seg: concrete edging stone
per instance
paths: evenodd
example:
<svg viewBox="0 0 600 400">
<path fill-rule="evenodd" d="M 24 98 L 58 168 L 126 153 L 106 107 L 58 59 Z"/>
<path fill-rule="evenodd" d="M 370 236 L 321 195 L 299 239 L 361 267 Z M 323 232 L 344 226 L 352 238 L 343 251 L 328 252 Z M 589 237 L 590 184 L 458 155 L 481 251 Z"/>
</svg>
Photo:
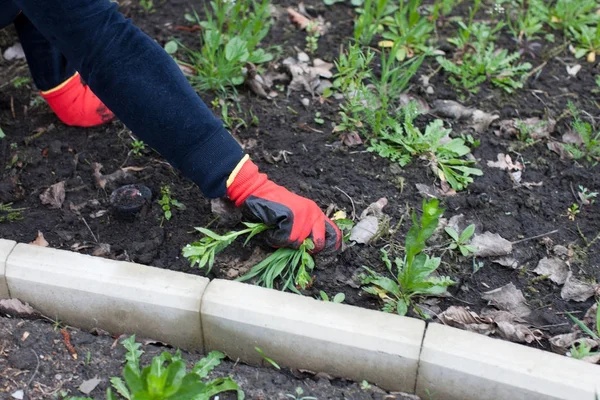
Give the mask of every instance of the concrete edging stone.
<svg viewBox="0 0 600 400">
<path fill-rule="evenodd" d="M 425 399 L 432 395 L 435 400 L 547 400 L 595 400 L 595 393 L 600 394 L 600 367 L 559 355 L 433 323 L 425 325 L 424 321 L 341 304 L 335 304 L 241 283 L 216 279 L 211 282 L 202 277 L 130 263 L 89 256 L 68 251 L 23 244 L 0 238 L 0 298 L 18 298 L 50 317 L 83 329 L 100 328 L 115 334 L 135 333 L 191 350 L 221 350 L 231 358 L 254 364 L 264 361 L 254 347 L 259 347 L 269 357 L 284 366 L 311 370 L 358 381 L 366 380 L 388 390 L 415 391 Z"/>
</svg>

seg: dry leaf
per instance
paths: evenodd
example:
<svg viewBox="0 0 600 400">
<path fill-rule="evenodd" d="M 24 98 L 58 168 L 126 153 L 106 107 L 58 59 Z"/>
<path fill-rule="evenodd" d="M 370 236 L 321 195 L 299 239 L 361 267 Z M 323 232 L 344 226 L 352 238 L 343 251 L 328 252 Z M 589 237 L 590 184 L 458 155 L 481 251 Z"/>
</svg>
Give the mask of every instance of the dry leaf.
<svg viewBox="0 0 600 400">
<path fill-rule="evenodd" d="M 53 185 L 48 188 L 39 196 L 41 201 L 45 205 L 50 205 L 52 208 L 61 209 L 65 199 L 65 182 L 61 181 Z"/>
<path fill-rule="evenodd" d="M 486 132 L 492 122 L 500 118 L 499 115 L 492 114 L 484 112 L 480 110 L 475 110 L 471 117 L 471 122 L 470 126 L 475 132 L 480 133 Z"/>
<path fill-rule="evenodd" d="M 498 168 L 504 170 L 512 170 L 517 171 L 523 169 L 523 165 L 519 162 L 513 162 L 510 155 L 506 155 L 500 152 L 497 156 L 497 161 L 487 161 L 487 166 L 493 168 Z"/>
<path fill-rule="evenodd" d="M 25 59 L 25 56 L 21 43 L 17 42 L 12 46 L 6 49 L 4 53 L 3 54 L 3 58 L 8 61 L 13 60 Z"/>
<path fill-rule="evenodd" d="M 83 393 L 87 395 L 89 395 L 99 384 L 102 380 L 96 377 L 85 381 L 79 386 L 78 390 Z"/>
<path fill-rule="evenodd" d="M 521 291 L 517 289 L 513 283 L 511 283 L 496 289 L 484 293 L 482 299 L 487 300 L 489 304 L 503 311 L 507 311 L 517 317 L 524 317 L 530 314 L 531 311 L 527 305 L 524 297 Z"/>
<path fill-rule="evenodd" d="M 4 314 L 8 314 L 12 316 L 24 317 L 29 316 L 37 315 L 38 314 L 32 307 L 27 304 L 22 303 L 19 299 L 2 299 L 0 302 L 0 313 Z"/>
<path fill-rule="evenodd" d="M 600 285 L 593 285 L 589 283 L 581 281 L 573 277 L 573 274 L 570 270 L 567 277 L 561 292 L 561 298 L 568 301 L 570 300 L 574 301 L 581 302 L 585 301 L 594 295 L 600 286 Z"/>
<path fill-rule="evenodd" d="M 516 269 L 518 268 L 518 262 L 515 258 L 510 256 L 505 256 L 507 257 L 502 257 L 495 259 L 492 260 L 492 262 L 509 268 Z"/>
<path fill-rule="evenodd" d="M 561 142 L 551 141 L 547 143 L 547 145 L 548 149 L 554 152 L 560 156 L 560 159 L 565 160 L 569 160 L 573 158 L 572 154 L 564 148 L 564 146 Z"/>
<path fill-rule="evenodd" d="M 102 175 L 100 171 L 104 167 L 99 163 L 93 163 L 92 167 L 96 185 L 99 188 L 104 189 L 108 184 L 115 183 L 122 181 L 131 177 L 130 171 L 139 172 L 145 169 L 142 167 L 127 167 L 119 169 L 112 173 L 108 175 Z"/>
<path fill-rule="evenodd" d="M 359 145 L 363 143 L 362 139 L 358 133 L 356 132 L 343 132 L 339 135 L 341 143 L 349 147 L 351 147 Z"/>
<path fill-rule="evenodd" d="M 565 355 L 569 350 L 574 343 L 579 339 L 580 333 L 576 332 L 561 334 L 554 336 L 549 339 L 551 346 L 552 351 L 559 354 Z"/>
<path fill-rule="evenodd" d="M 498 321 L 496 323 L 497 327 L 496 331 L 501 337 L 507 340 L 519 343 L 530 343 L 541 340 L 544 336 L 542 332 L 536 329 L 532 329 L 527 326 L 523 324 L 518 324 L 506 321 Z"/>
<path fill-rule="evenodd" d="M 507 255 L 512 253 L 512 243 L 498 235 L 487 231 L 483 234 L 474 236 L 470 244 L 476 248 L 476 256 L 481 257 L 494 257 Z"/>
<path fill-rule="evenodd" d="M 100 243 L 92 253 L 93 256 L 97 256 L 102 257 L 109 255 L 111 252 L 111 247 L 110 245 L 105 243 Z"/>
<path fill-rule="evenodd" d="M 388 200 L 385 198 L 380 198 L 375 202 L 371 203 L 361 214 L 359 218 L 362 219 L 369 215 L 372 215 L 377 217 L 381 217 L 383 214 L 383 208 L 388 204 Z"/>
<path fill-rule="evenodd" d="M 542 120 L 536 117 L 534 117 L 521 120 L 517 119 L 503 120 L 498 123 L 499 129 L 494 133 L 498 136 L 507 137 L 515 137 L 523 130 L 527 130 L 529 137 L 536 140 L 541 139 L 549 139 L 556 126 L 556 121 L 552 119 Z"/>
<path fill-rule="evenodd" d="M 291 21 L 295 23 L 301 29 L 306 29 L 306 27 L 310 24 L 311 20 L 297 11 L 290 7 L 287 10 L 288 15 Z"/>
<path fill-rule="evenodd" d="M 48 247 L 49 245 L 49 243 L 45 240 L 44 236 L 41 231 L 38 231 L 38 234 L 35 240 L 29 243 L 31 245 L 35 245 L 43 247 Z"/>
<path fill-rule="evenodd" d="M 418 191 L 422 196 L 430 198 L 440 198 L 446 196 L 453 196 L 457 192 L 450 188 L 447 190 L 443 190 L 437 187 L 423 184 L 415 184 Z"/>
<path fill-rule="evenodd" d="M 565 283 L 567 279 L 569 272 L 569 268 L 567 264 L 563 260 L 556 258 L 547 258 L 545 257 L 539 261 L 538 266 L 532 271 L 537 274 L 544 276 L 548 276 L 549 279 L 557 284 L 561 285 Z"/>
<path fill-rule="evenodd" d="M 485 335 L 489 335 L 494 333 L 493 319 L 489 318 L 482 318 L 476 313 L 461 306 L 451 306 L 446 310 L 437 316 L 444 324 L 461 329 Z"/>
<path fill-rule="evenodd" d="M 469 118 L 474 114 L 475 109 L 470 108 L 466 107 L 459 103 L 455 101 L 451 100 L 435 100 L 433 103 L 433 112 L 438 115 L 446 118 L 463 119 Z"/>
<path fill-rule="evenodd" d="M 364 218 L 359 221 L 352 229 L 349 240 L 361 244 L 367 244 L 378 231 L 379 229 L 379 222 L 377 217 L 372 215 Z"/>
<path fill-rule="evenodd" d="M 399 97 L 399 104 L 401 108 L 407 106 L 411 102 L 415 102 L 417 105 L 417 109 L 422 113 L 430 113 L 430 108 L 426 101 L 420 97 L 410 94 L 406 93 L 402 93 Z"/>
</svg>

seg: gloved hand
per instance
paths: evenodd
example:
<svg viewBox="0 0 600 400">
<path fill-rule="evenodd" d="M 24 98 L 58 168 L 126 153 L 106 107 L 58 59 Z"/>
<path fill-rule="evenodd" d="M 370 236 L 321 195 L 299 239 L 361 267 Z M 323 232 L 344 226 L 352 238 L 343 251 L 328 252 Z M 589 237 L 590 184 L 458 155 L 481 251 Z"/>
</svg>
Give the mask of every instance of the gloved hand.
<svg viewBox="0 0 600 400">
<path fill-rule="evenodd" d="M 100 125 L 109 122 L 115 118 L 114 114 L 110 111 L 92 91 L 88 86 L 83 84 L 78 73 L 55 88 L 41 93 L 41 95 L 48 103 L 50 107 L 64 124 L 71 126 L 90 127 Z"/>
<path fill-rule="evenodd" d="M 321 210 L 313 201 L 295 194 L 269 180 L 265 174 L 259 173 L 258 168 L 246 155 L 231 174 L 227 182 L 227 195 L 238 207 L 243 206 L 250 212 L 253 217 L 275 228 L 265 231 L 268 244 L 275 247 L 289 247 L 298 248 L 306 238 L 311 238 L 315 246 L 312 253 L 317 253 L 323 251 L 329 253 L 340 249 L 342 238 L 341 233 L 337 227 Z"/>
</svg>

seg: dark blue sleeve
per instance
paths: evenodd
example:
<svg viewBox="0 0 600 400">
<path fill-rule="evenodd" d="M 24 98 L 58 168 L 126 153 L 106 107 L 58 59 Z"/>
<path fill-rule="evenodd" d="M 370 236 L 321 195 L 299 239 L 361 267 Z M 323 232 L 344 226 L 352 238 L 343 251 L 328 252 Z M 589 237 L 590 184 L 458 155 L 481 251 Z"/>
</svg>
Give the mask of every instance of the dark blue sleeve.
<svg viewBox="0 0 600 400">
<path fill-rule="evenodd" d="M 195 92 L 170 56 L 157 44 L 117 10 L 117 6 L 108 0 L 12 0 L 52 44 L 59 49 L 80 73 L 95 93 L 134 133 L 197 184 L 207 197 L 217 197 L 225 195 L 227 177 L 244 155 L 242 149 Z"/>
</svg>

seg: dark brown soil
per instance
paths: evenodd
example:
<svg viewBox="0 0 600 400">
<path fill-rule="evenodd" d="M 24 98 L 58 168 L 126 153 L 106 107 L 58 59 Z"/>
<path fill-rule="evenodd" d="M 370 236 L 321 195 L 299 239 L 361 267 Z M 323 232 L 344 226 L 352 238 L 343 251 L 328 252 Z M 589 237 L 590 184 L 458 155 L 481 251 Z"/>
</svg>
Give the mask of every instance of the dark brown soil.
<svg viewBox="0 0 600 400">
<path fill-rule="evenodd" d="M 128 155 L 132 138 L 120 122 L 94 129 L 79 129 L 62 126 L 45 105 L 31 106 L 36 96 L 31 87 L 14 88 L 5 84 L 0 92 L 0 124 L 8 137 L 0 142 L 0 165 L 8 166 L 0 172 L 0 201 L 26 208 L 22 221 L 0 224 L 0 237 L 31 242 L 41 230 L 52 247 L 93 253 L 101 242 L 110 244 L 109 258 L 122 259 L 193 274 L 203 274 L 180 256 L 182 247 L 198 238 L 192 227 L 209 225 L 216 229 L 230 229 L 211 214 L 210 201 L 150 149 L 138 158 Z M 458 282 L 450 290 L 453 296 L 440 302 L 442 309 L 449 305 L 468 305 L 476 312 L 486 305 L 480 294 L 511 282 L 522 290 L 534 312 L 534 322 L 549 335 L 567 331 L 571 328 L 564 311 L 585 311 L 593 302 L 566 302 L 560 298 L 560 287 L 531 273 L 540 259 L 548 255 L 550 244 L 560 244 L 575 250 L 571 268 L 581 279 L 600 281 L 600 240 L 586 250 L 578 230 L 590 240 L 600 231 L 598 204 L 584 206 L 573 222 L 567 218 L 567 208 L 575 202 L 578 185 L 600 192 L 600 167 L 561 159 L 541 142 L 526 146 L 516 140 L 496 137 L 494 125 L 478 137 L 482 144 L 472 151 L 484 173 L 465 191 L 443 200 L 447 218 L 460 213 L 477 225 L 477 232 L 492 231 L 513 242 L 558 230 L 546 237 L 515 244 L 515 255 L 522 268 L 511 270 L 484 259 L 484 267 L 474 274 L 472 259 L 454 259 L 446 253 L 442 270 Z M 414 184 L 434 184 L 435 178 L 424 163 L 417 160 L 402 170 L 360 147 L 348 148 L 339 145 L 331 132 L 331 123 L 338 120 L 336 101 L 314 102 L 306 109 L 299 94 L 281 95 L 273 101 L 261 99 L 246 89 L 240 89 L 240 115 L 249 120 L 250 113 L 258 117 L 259 124 L 235 132 L 243 143 L 257 142 L 247 150 L 272 179 L 298 193 L 314 199 L 324 209 L 332 204 L 351 213 L 354 206 L 357 213 L 382 196 L 389 200 L 386 210 L 394 227 L 411 208 L 419 208 L 422 198 Z M 464 95 L 449 84 L 443 71 L 432 75 L 433 94 L 424 94 L 415 81 L 413 92 L 431 103 L 437 99 L 453 99 L 505 118 L 549 117 L 559 120 L 553 136 L 558 139 L 569 130 L 570 118 L 563 115 L 567 102 L 572 100 L 587 121 L 597 123 L 598 64 L 581 61 L 582 68 L 576 78 L 569 77 L 565 66 L 577 63 L 566 49 L 553 58 L 546 56 L 561 44 L 559 35 L 555 43 L 546 43 L 537 57 L 524 56 L 540 71 L 529 78 L 524 88 L 511 95 L 484 83 L 477 95 Z M 388 243 L 401 243 L 409 227 L 405 222 L 395 234 L 369 246 L 352 246 L 332 262 L 321 262 L 315 272 L 315 284 L 305 295 L 317 296 L 320 289 L 331 295 L 343 291 L 349 304 L 379 310 L 380 302 L 360 290 L 356 276 L 364 265 L 383 271 L 378 249 Z M 104 190 L 96 189 L 91 164 L 102 163 L 105 175 L 125 166 L 145 167 L 123 183 L 142 183 L 151 189 L 154 197 L 152 206 L 133 222 L 119 221 L 108 211 L 111 186 Z M 191 47 L 198 44 L 193 34 L 176 29 L 189 24 L 182 16 L 192 8 L 187 1 L 176 0 L 157 6 L 154 13 L 146 14 L 133 5 L 122 10 L 161 44 L 175 36 Z M 342 3 L 328 8 L 317 0 L 305 2 L 334 26 L 320 41 L 317 56 L 332 62 L 352 33 L 353 10 Z M 295 53 L 294 46 L 304 48 L 304 34 L 288 22 L 284 12 L 277 20 L 265 44 L 281 46 L 280 60 Z M 243 249 L 239 243 L 219 257 L 210 277 L 237 277 L 239 264 L 252 261 L 253 246 Z M 531 187 L 515 187 L 505 171 L 487 167 L 487 161 L 496 160 L 498 152 L 508 154 L 524 163 L 523 181 L 543 184 Z M 49 185 L 66 180 L 67 196 L 63 209 L 51 209 L 40 204 L 39 196 Z M 186 205 L 185 211 L 174 210 L 173 220 L 162 222 L 162 211 L 156 202 L 162 185 L 170 185 L 173 197 Z M 0 62 L 0 75 L 4 81 L 27 74 L 23 63 Z M 283 150 L 291 152 L 288 162 L 269 163 L 267 155 Z M 470 133 L 465 122 L 445 120 L 455 133 Z M 514 52 L 518 48 L 505 31 L 498 43 Z M 432 74 L 438 65 L 432 59 L 423 65 L 419 74 Z M 13 44 L 9 34 L 0 34 L 0 48 Z M 453 24 L 440 28 L 440 38 L 453 31 Z M 78 217 L 69 204 L 77 206 L 85 203 Z M 319 111 L 326 124 L 316 124 L 315 113 Z M 287 0 L 276 3 L 283 8 L 296 4 Z M 418 121 L 424 124 L 435 116 L 426 115 Z M 10 164 L 15 154 L 19 161 Z M 464 6 L 455 12 L 464 14 Z M 212 96 L 203 94 L 208 103 Z M 401 188 L 399 178 L 406 179 Z"/>
<path fill-rule="evenodd" d="M 76 361 L 66 347 L 60 329 L 47 322 L 0 317 L 0 399 L 12 399 L 11 394 L 23 389 L 28 400 L 62 399 L 67 396 L 85 396 L 77 389 L 84 381 L 95 378 L 103 380 L 89 395 L 95 399 L 105 399 L 104 393 L 109 386 L 109 377 L 121 376 L 125 351 L 119 343 L 126 337 L 117 340 L 109 336 L 97 336 L 75 329 L 67 328 L 71 343 L 77 354 Z M 287 394 L 296 394 L 296 388 L 301 387 L 305 396 L 315 396 L 322 400 L 330 399 L 374 400 L 383 398 L 387 394 L 376 387 L 361 389 L 358 384 L 337 379 L 329 380 L 327 376 L 313 375 L 305 372 L 285 370 L 278 371 L 267 365 L 263 367 L 253 367 L 227 360 L 222 362 L 208 378 L 212 379 L 230 375 L 244 391 L 248 400 L 278 400 L 288 399 Z M 147 343 L 140 348 L 146 353 L 142 356 L 141 366 L 147 366 L 151 358 L 165 351 L 175 352 L 158 344 Z M 203 356 L 194 353 L 182 352 L 189 369 Z M 235 400 L 236 396 L 230 392 L 220 396 L 220 400 Z M 390 399 L 402 399 L 391 394 Z M 138 342 L 145 342 L 141 337 Z"/>
</svg>

